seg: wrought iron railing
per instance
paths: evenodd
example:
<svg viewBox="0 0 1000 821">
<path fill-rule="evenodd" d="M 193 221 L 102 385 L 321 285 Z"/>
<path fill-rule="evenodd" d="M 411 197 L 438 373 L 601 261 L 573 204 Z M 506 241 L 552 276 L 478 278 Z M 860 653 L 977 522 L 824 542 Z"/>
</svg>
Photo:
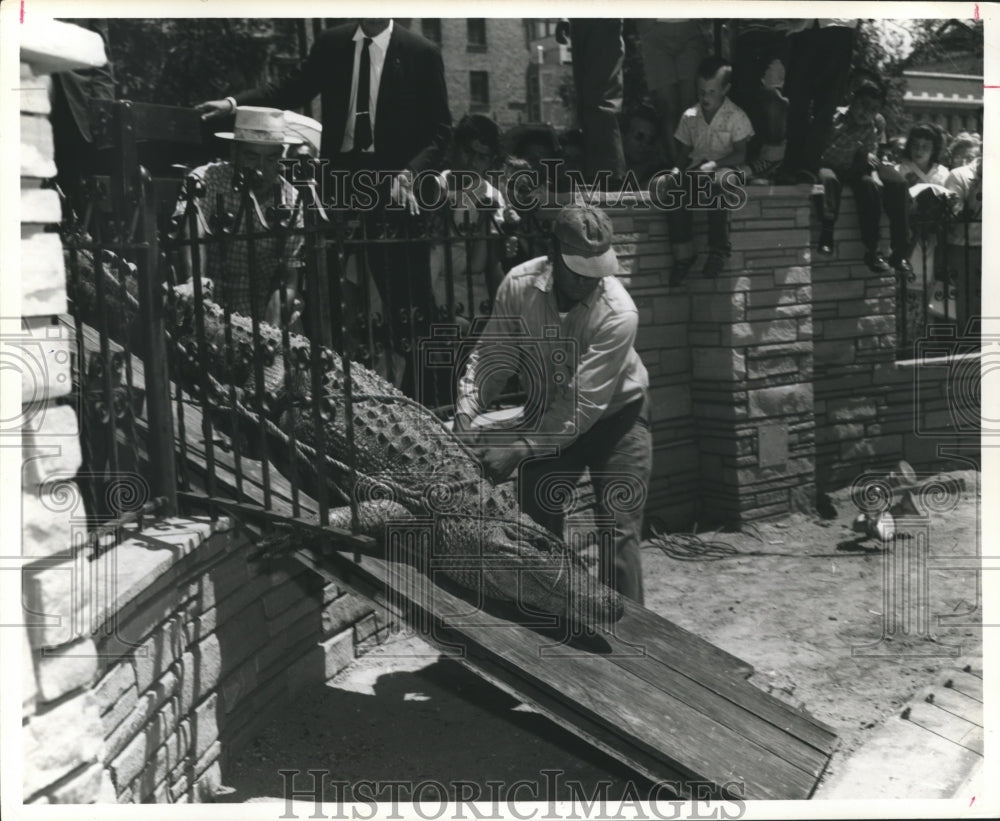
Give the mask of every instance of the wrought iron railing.
<svg viewBox="0 0 1000 821">
<path fill-rule="evenodd" d="M 981 316 L 981 246 L 975 244 L 976 219 L 966 210 L 959 210 L 954 203 L 942 199 L 928 207 L 916 208 L 911 221 L 915 246 L 911 257 L 912 273 L 899 281 L 896 303 L 897 309 L 897 357 L 904 359 L 913 358 L 916 344 L 931 334 L 950 333 L 954 336 L 973 342 L 978 334 L 976 321 Z"/>
<path fill-rule="evenodd" d="M 125 150 L 111 177 L 91 180 L 85 212 L 63 227 L 70 279 L 71 310 L 78 340 L 73 379 L 83 408 L 82 435 L 90 487 L 86 489 L 95 523 L 113 527 L 124 517 L 177 512 L 179 503 L 205 505 L 214 513 L 236 507 L 327 524 L 330 506 L 356 504 L 353 492 L 355 376 L 368 380 L 364 401 L 371 401 L 370 379 L 358 368 L 379 368 L 389 382 L 399 382 L 393 360 L 415 354 L 433 325 L 437 339 L 465 345 L 475 330 L 474 316 L 487 314 L 501 275 L 517 258 L 542 252 L 547 240 L 545 222 L 524 214 L 517 234 L 510 233 L 488 212 L 457 212 L 447 203 L 434 212 L 408 219 L 336 212 L 318 208 L 309 185 L 298 185 L 299 205 L 253 192 L 251 178 L 234 178 L 238 204 L 231 214 L 219 202 L 207 203 L 197 178 L 151 179 Z M 246 317 L 234 309 L 223 263 L 238 248 L 252 276 L 265 242 L 275 243 L 279 251 L 293 247 L 298 298 L 292 303 L 283 287 L 276 289 L 280 319 L 273 325 L 265 321 L 266 304 L 252 288 Z M 405 248 L 391 257 L 431 274 L 433 314 L 424 317 L 412 309 L 412 296 L 374 287 L 363 263 L 383 248 Z M 114 477 L 134 469 L 150 484 L 133 509 L 111 509 L 100 503 Z M 342 362 L 337 407 L 344 417 L 346 438 L 333 450 L 325 423 L 333 409 L 328 371 Z M 451 400 L 447 394 L 416 398 L 445 415 Z M 296 418 L 312 417 L 311 442 L 297 441 Z M 128 104 L 120 104 L 110 128 L 129 129 Z M 296 390 L 295 379 L 306 379 L 309 390 Z M 210 259 L 216 265 L 214 282 L 208 275 Z M 385 305 L 402 313 L 388 317 Z"/>
</svg>

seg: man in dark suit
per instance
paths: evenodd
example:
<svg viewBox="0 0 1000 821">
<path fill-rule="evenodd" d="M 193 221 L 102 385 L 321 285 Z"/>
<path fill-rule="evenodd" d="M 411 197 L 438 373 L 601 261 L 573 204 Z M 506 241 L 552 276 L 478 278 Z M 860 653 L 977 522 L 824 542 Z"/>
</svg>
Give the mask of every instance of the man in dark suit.
<svg viewBox="0 0 1000 821">
<path fill-rule="evenodd" d="M 106 173 L 110 170 L 110 158 L 107 151 L 101 152 L 96 148 L 90 124 L 89 105 L 91 99 L 116 100 L 115 79 L 111 62 L 101 67 L 57 72 L 52 75 L 51 92 L 51 118 L 57 174 L 56 181 L 64 196 L 62 202 L 64 218 L 82 217 L 86 211 L 83 180 L 95 174 Z M 77 24 L 100 34 L 105 44 L 105 50 L 110 56 L 107 22 L 99 20 L 76 20 Z"/>
<path fill-rule="evenodd" d="M 378 187 L 378 205 L 404 205 L 411 215 L 419 212 L 412 188 L 415 173 L 437 168 L 450 138 L 451 122 L 441 52 L 433 43 L 387 19 L 365 19 L 326 30 L 317 39 L 308 57 L 284 80 L 197 106 L 205 119 L 230 114 L 239 105 L 298 108 L 320 95 L 322 108 L 321 158 L 329 160 L 331 170 L 381 172 L 385 183 Z M 367 262 L 384 303 L 396 346 L 404 346 L 412 328 L 417 337 L 424 335 L 434 312 L 425 249 L 420 253 L 406 243 L 389 248 L 369 248 Z M 410 350 L 402 390 L 415 396 L 415 350 Z M 383 214 L 401 228 L 399 212 Z M 328 203 L 335 193 L 329 184 L 324 195 Z M 367 222 L 370 231 L 375 225 L 372 217 Z M 368 85 L 367 101 L 362 90 Z M 411 314 L 404 305 L 420 315 Z"/>
</svg>

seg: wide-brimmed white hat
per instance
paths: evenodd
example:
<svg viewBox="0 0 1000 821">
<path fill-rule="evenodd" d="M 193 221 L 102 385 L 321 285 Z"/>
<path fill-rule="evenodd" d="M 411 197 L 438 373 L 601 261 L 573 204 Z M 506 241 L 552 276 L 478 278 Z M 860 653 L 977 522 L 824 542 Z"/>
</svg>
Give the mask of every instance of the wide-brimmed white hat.
<svg viewBox="0 0 1000 821">
<path fill-rule="evenodd" d="M 290 136 L 293 141 L 309 144 L 314 150 L 317 155 L 320 150 L 322 127 L 320 123 L 313 118 L 291 111 L 284 111 L 286 126 L 286 134 Z"/>
<path fill-rule="evenodd" d="M 245 106 L 236 108 L 234 132 L 220 132 L 215 135 L 219 138 L 260 145 L 287 145 L 300 144 L 304 140 L 297 135 L 288 133 L 285 114 L 282 110 L 271 108 Z"/>
<path fill-rule="evenodd" d="M 588 204 L 574 204 L 563 207 L 555 220 L 554 233 L 559 242 L 559 249 L 564 263 L 574 273 L 586 277 L 599 278 L 619 273 L 619 263 L 612 245 L 613 227 L 609 218 L 602 210 Z"/>
</svg>

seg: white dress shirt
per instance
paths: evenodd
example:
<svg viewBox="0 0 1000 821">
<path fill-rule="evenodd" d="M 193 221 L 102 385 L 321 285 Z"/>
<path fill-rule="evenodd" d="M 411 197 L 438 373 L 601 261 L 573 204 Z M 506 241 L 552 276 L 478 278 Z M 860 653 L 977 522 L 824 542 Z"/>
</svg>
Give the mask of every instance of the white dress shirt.
<svg viewBox="0 0 1000 821">
<path fill-rule="evenodd" d="M 370 153 L 375 151 L 376 110 L 381 77 L 385 61 L 386 54 L 394 23 L 391 19 L 385 30 L 373 38 L 369 48 L 370 62 L 370 77 L 368 110 L 373 138 L 372 144 L 365 151 Z M 346 152 L 353 151 L 356 104 L 358 89 L 358 78 L 361 54 L 365 35 L 359 25 L 353 37 L 355 44 L 351 86 L 348 104 L 348 112 L 343 142 L 340 150 Z"/>
</svg>

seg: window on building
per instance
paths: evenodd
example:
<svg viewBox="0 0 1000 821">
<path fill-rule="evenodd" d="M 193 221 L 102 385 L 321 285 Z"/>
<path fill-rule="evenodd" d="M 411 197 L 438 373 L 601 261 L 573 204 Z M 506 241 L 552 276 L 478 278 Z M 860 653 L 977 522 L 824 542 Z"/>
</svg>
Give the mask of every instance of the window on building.
<svg viewBox="0 0 1000 821">
<path fill-rule="evenodd" d="M 421 32 L 425 38 L 440 46 L 442 42 L 442 30 L 440 18 L 423 18 L 421 21 Z"/>
<path fill-rule="evenodd" d="M 480 113 L 489 108 L 490 101 L 489 88 L 489 76 L 487 71 L 470 71 L 469 76 L 470 106 L 471 111 Z"/>
<path fill-rule="evenodd" d="M 533 39 L 541 39 L 554 36 L 556 27 L 558 21 L 551 19 L 538 19 L 533 22 Z"/>
<path fill-rule="evenodd" d="M 483 51 L 487 48 L 486 18 L 471 18 L 467 20 L 467 29 L 468 51 Z"/>
</svg>

